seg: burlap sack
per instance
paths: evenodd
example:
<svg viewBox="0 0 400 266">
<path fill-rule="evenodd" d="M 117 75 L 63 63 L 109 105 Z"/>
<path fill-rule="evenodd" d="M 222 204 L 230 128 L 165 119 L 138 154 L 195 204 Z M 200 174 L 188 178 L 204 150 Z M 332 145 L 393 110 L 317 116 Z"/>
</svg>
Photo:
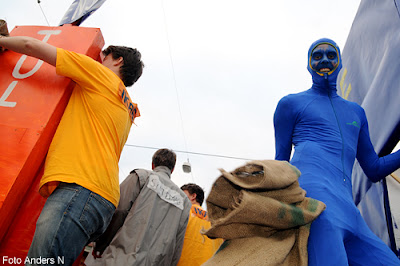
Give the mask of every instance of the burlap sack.
<svg viewBox="0 0 400 266">
<path fill-rule="evenodd" d="M 310 224 L 325 208 L 325 204 L 317 200 L 305 197 L 305 192 L 298 184 L 299 171 L 293 166 L 286 162 L 269 160 L 267 161 L 252 161 L 230 173 L 220 169 L 222 174 L 215 182 L 206 201 L 210 220 L 212 225 L 210 229 L 204 232 L 209 238 L 222 238 L 229 241 L 204 265 L 225 265 L 223 261 L 229 261 L 227 265 L 307 265 L 307 242 Z M 249 263 L 249 260 L 253 260 L 252 256 L 258 256 L 257 264 Z M 270 254 L 271 250 L 275 250 Z"/>
<path fill-rule="evenodd" d="M 218 265 L 219 266 L 244 266 L 255 265 L 259 266 L 263 265 L 284 266 L 307 265 L 307 252 L 306 245 L 295 242 L 304 239 L 303 232 L 307 233 L 307 228 L 296 229 L 280 231 L 270 237 L 257 237 L 241 238 L 225 241 L 220 248 L 217 254 L 210 258 L 206 263 L 202 264 L 204 266 Z M 281 247 L 295 247 L 291 250 L 286 248 Z M 302 250 L 298 248 L 303 247 Z"/>
</svg>

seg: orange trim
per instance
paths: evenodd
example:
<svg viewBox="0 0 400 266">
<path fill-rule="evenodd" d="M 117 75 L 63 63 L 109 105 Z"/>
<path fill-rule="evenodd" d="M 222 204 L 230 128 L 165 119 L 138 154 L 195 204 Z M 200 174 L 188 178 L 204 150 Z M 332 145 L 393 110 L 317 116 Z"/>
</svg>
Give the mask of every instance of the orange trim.
<svg viewBox="0 0 400 266">
<path fill-rule="evenodd" d="M 136 103 L 133 103 L 129 95 L 125 86 L 121 83 L 119 87 L 119 95 L 121 98 L 122 103 L 124 104 L 127 109 L 128 112 L 131 119 L 132 124 L 133 123 L 135 118 L 140 116 L 140 113 Z"/>
<path fill-rule="evenodd" d="M 330 43 L 328 42 L 321 42 L 314 46 L 310 54 L 309 61 L 309 67 L 317 73 L 318 75 L 323 76 L 324 76 L 325 73 L 319 72 L 314 69 L 313 68 L 311 65 L 311 60 L 312 54 L 315 48 L 320 45 L 323 44 L 327 44 L 331 46 L 336 50 L 338 57 L 338 63 L 336 67 L 326 74 L 330 75 L 336 70 L 340 63 L 340 58 L 338 49 Z"/>
</svg>

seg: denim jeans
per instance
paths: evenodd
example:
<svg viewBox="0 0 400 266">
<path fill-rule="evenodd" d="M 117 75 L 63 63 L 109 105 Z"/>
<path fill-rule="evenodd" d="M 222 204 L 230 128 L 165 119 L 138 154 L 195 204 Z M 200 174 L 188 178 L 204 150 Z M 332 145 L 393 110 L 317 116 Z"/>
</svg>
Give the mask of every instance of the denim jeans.
<svg viewBox="0 0 400 266">
<path fill-rule="evenodd" d="M 81 186 L 71 183 L 61 183 L 53 193 L 48 198 L 38 219 L 33 240 L 28 253 L 28 258 L 29 262 L 25 265 L 72 265 L 87 243 L 93 241 L 101 235 L 106 229 L 112 218 L 115 208 L 113 204 L 97 194 Z"/>
</svg>

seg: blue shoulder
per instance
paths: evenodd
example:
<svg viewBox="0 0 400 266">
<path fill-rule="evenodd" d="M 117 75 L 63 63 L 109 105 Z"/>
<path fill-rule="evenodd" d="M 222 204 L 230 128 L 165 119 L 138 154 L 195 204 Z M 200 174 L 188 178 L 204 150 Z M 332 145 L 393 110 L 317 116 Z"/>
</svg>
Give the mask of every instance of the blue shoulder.
<svg viewBox="0 0 400 266">
<path fill-rule="evenodd" d="M 307 90 L 298 93 L 290 94 L 287 95 L 282 98 L 281 99 L 278 104 L 279 109 L 283 108 L 292 110 L 293 112 L 297 112 L 301 110 L 317 97 L 319 96 L 315 94 L 311 90 Z"/>
</svg>

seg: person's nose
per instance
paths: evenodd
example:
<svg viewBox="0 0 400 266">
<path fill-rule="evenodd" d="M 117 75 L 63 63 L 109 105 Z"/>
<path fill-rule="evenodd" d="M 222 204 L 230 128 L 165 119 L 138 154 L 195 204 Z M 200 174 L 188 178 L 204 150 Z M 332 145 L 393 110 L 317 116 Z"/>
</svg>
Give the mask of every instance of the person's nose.
<svg viewBox="0 0 400 266">
<path fill-rule="evenodd" d="M 326 54 L 325 53 L 322 57 L 321 62 L 321 64 L 326 65 L 329 63 L 329 60 Z"/>
</svg>

